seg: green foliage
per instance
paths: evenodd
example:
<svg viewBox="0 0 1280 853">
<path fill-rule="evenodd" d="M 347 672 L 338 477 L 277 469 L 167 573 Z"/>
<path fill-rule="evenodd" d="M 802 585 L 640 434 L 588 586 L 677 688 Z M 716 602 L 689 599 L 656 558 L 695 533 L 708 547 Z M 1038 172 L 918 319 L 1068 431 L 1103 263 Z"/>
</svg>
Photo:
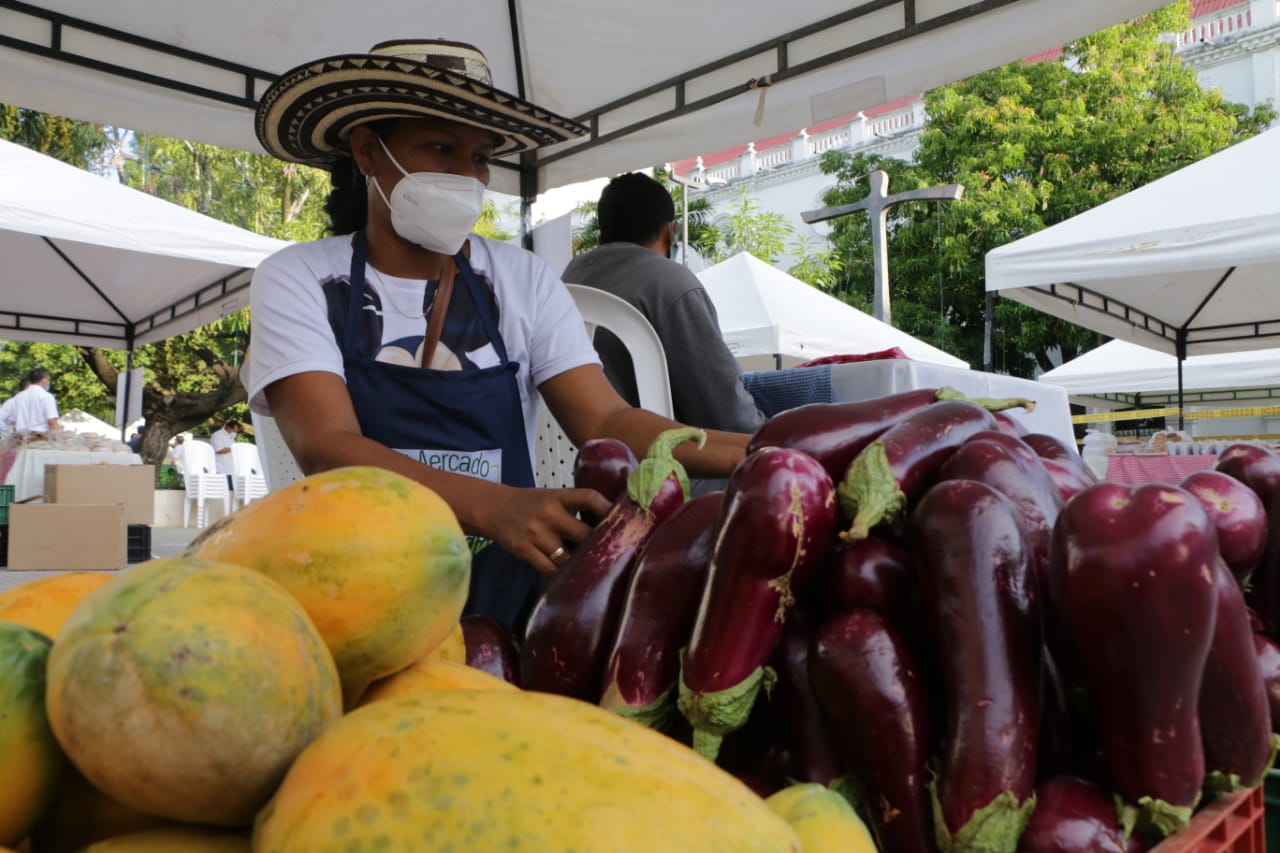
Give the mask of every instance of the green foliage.
<svg viewBox="0 0 1280 853">
<path fill-rule="evenodd" d="M 691 250 L 705 255 L 707 247 L 714 246 L 717 232 L 710 226 L 711 206 L 705 195 L 688 189 L 688 231 Z M 572 248 L 574 255 L 594 249 L 600 242 L 599 225 L 596 200 L 580 203 L 574 210 L 574 220 L 577 224 L 573 227 Z M 653 177 L 665 186 L 672 197 L 677 219 L 683 215 L 686 188 L 670 179 L 668 171 L 663 166 L 653 169 Z"/>
<path fill-rule="evenodd" d="M 894 324 L 977 365 L 982 365 L 984 255 L 992 249 L 1066 219 L 1266 129 L 1276 116 L 1268 105 L 1252 110 L 1225 102 L 1218 91 L 1200 89 L 1194 70 L 1183 65 L 1160 35 L 1189 27 L 1188 5 L 1183 1 L 1132 23 L 1106 30 L 1067 46 L 1063 60 L 1033 64 L 1013 63 L 925 94 L 928 119 L 915 165 L 834 151 L 824 156 L 823 169 L 840 180 L 826 198 L 828 204 L 848 203 L 866 195 L 857 179 L 878 167 L 890 173 L 890 193 L 942 183 L 962 183 L 965 197 L 953 202 L 915 202 L 894 207 L 890 223 L 891 292 Z M 995 300 L 994 368 L 1025 377 L 1050 366 L 1056 349 L 1065 360 L 1098 343 L 1098 335 L 1006 300 Z M 855 304 L 869 303 L 872 277 L 867 217 L 855 215 L 835 219 L 832 240 L 846 266 L 834 291 Z"/>
<path fill-rule="evenodd" d="M 786 253 L 788 241 L 794 236 L 795 229 L 782 213 L 762 210 L 748 187 L 742 187 L 720 224 L 716 226 L 700 246 L 707 248 L 702 253 L 714 264 L 742 252 L 747 252 L 772 265 Z"/>
<path fill-rule="evenodd" d="M 99 162 L 100 155 L 110 146 L 108 136 L 101 126 L 43 113 L 33 110 L 0 104 L 0 139 L 7 140 L 79 167 L 90 168 Z"/>
</svg>

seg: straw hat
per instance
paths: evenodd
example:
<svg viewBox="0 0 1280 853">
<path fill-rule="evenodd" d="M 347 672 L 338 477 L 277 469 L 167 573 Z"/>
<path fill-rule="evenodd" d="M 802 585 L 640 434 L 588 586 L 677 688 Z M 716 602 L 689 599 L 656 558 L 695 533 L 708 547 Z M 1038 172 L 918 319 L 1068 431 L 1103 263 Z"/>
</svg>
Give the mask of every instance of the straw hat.
<svg viewBox="0 0 1280 853">
<path fill-rule="evenodd" d="M 259 140 L 269 153 L 281 159 L 325 168 L 346 145 L 352 127 L 381 119 L 403 117 L 437 117 L 493 131 L 503 139 L 494 154 L 504 155 L 585 135 L 588 128 L 493 87 L 489 64 L 481 51 L 469 44 L 439 40 L 402 40 L 379 43 L 367 54 L 341 55 L 313 61 L 280 75 L 265 92 L 258 105 L 255 128 Z"/>
</svg>

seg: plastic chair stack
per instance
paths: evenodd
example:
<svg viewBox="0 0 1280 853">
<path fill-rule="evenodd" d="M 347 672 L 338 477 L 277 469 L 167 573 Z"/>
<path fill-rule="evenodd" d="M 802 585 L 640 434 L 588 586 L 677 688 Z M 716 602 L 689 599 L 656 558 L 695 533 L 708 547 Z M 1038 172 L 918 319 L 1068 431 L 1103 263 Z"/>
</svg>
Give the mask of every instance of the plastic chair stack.
<svg viewBox="0 0 1280 853">
<path fill-rule="evenodd" d="M 253 500 L 264 496 L 268 493 L 267 485 L 257 447 L 253 444 L 238 442 L 231 447 L 233 471 L 232 482 L 233 486 L 232 507 L 243 507 Z"/>
<path fill-rule="evenodd" d="M 656 332 L 643 314 L 628 302 L 607 292 L 586 285 L 566 284 L 592 337 L 597 328 L 604 328 L 612 333 L 625 345 L 632 361 L 640 407 L 667 417 L 673 417 L 673 408 L 665 352 Z M 572 470 L 576 455 L 576 449 L 544 404 L 541 410 L 536 438 L 535 480 L 538 486 L 546 488 L 565 488 L 573 486 Z"/>
<path fill-rule="evenodd" d="M 222 499 L 225 515 L 231 512 L 231 496 L 225 475 L 217 472 L 213 448 L 207 442 L 199 441 L 185 442 L 183 473 L 185 493 L 183 527 L 189 526 L 191 505 L 196 505 L 196 528 L 203 528 L 206 523 L 206 503 L 210 500 Z"/>
<path fill-rule="evenodd" d="M 255 439 L 265 466 L 263 470 L 266 488 L 272 491 L 305 477 L 284 440 L 274 419 L 270 416 L 252 412 L 251 417 L 254 430 Z"/>
</svg>

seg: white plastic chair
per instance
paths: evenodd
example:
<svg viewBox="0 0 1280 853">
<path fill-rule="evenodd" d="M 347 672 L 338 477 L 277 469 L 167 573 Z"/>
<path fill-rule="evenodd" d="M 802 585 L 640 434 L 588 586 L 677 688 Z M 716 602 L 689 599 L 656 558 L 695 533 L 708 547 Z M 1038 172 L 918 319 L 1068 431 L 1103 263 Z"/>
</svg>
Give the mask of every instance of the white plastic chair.
<svg viewBox="0 0 1280 853">
<path fill-rule="evenodd" d="M 251 412 L 255 440 L 264 465 L 263 470 L 268 491 L 273 491 L 305 477 L 283 438 L 273 417 Z"/>
<path fill-rule="evenodd" d="M 258 450 L 254 444 L 243 442 L 233 444 L 231 450 L 233 473 L 233 486 L 232 505 L 242 507 L 255 499 L 265 496 L 268 490 Z"/>
<path fill-rule="evenodd" d="M 196 504 L 196 528 L 204 528 L 206 521 L 206 501 L 216 499 L 222 499 L 225 514 L 231 513 L 231 497 L 225 475 L 216 471 L 215 454 L 211 445 L 206 442 L 194 440 L 185 443 L 183 475 L 185 492 L 183 528 L 189 526 L 191 504 Z"/>
<path fill-rule="evenodd" d="M 674 415 L 665 353 L 658 335 L 642 312 L 626 301 L 605 291 L 584 285 L 566 284 L 582 316 L 589 335 L 593 336 L 597 328 L 603 327 L 615 335 L 625 346 L 632 360 L 640 407 L 667 417 Z M 535 480 L 538 486 L 548 488 L 565 488 L 573 486 L 572 470 L 577 450 L 544 404 L 541 409 L 536 439 Z"/>
</svg>

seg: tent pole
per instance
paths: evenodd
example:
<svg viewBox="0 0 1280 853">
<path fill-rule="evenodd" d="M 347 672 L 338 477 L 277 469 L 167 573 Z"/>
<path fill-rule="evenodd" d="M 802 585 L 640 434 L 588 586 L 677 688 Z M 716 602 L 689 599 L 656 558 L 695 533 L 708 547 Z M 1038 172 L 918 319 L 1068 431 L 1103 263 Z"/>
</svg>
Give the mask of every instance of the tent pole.
<svg viewBox="0 0 1280 853">
<path fill-rule="evenodd" d="M 124 382 L 125 382 L 122 410 L 120 414 L 121 420 L 120 431 L 121 429 L 121 442 L 127 442 L 127 436 L 126 436 L 128 424 L 129 404 L 131 393 L 131 380 L 133 361 L 133 347 L 131 341 L 129 347 L 126 352 L 126 362 Z"/>
<path fill-rule="evenodd" d="M 1177 394 L 1179 414 L 1178 419 L 1178 430 L 1183 431 L 1185 427 L 1183 373 L 1183 363 L 1187 356 L 1187 333 L 1185 328 L 1178 330 L 1176 344 L 1177 370 Z"/>
<path fill-rule="evenodd" d="M 520 196 L 521 246 L 527 250 L 533 251 L 532 220 L 532 205 L 538 196 L 538 179 L 536 158 L 533 152 L 527 151 L 520 154 Z"/>
</svg>

